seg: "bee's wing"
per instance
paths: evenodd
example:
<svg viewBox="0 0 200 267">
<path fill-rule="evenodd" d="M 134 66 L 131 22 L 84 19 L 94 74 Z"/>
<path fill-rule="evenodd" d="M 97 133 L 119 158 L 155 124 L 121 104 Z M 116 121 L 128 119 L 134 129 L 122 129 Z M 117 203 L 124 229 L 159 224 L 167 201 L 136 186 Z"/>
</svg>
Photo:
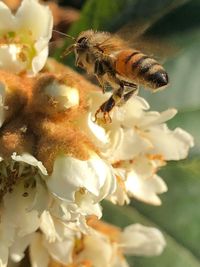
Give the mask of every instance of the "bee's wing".
<svg viewBox="0 0 200 267">
<path fill-rule="evenodd" d="M 144 53 L 150 56 L 152 56 L 161 59 L 171 56 L 177 53 L 180 49 L 176 46 L 173 44 L 168 41 L 170 40 L 165 40 L 165 38 L 157 37 L 155 35 L 149 34 L 151 29 L 156 24 L 154 23 L 158 23 L 160 16 L 156 16 L 148 20 L 142 19 L 141 19 L 136 22 L 131 22 L 122 27 L 118 32 L 117 30 L 117 34 L 121 39 L 125 40 L 129 47 L 131 47 Z"/>
<path fill-rule="evenodd" d="M 158 37 L 154 35 L 150 34 L 151 30 L 155 24 L 159 23 L 160 19 L 161 19 L 171 11 L 179 6 L 182 3 L 178 1 L 171 4 L 160 12 L 157 13 L 148 18 L 139 19 L 135 18 L 134 22 L 130 22 L 122 27 L 121 29 L 117 31 L 118 36 L 127 42 L 129 46 L 146 54 L 157 58 L 161 59 L 175 55 L 180 49 L 179 47 L 172 44 L 169 39 L 167 41 L 164 35 Z"/>
<path fill-rule="evenodd" d="M 124 49 L 125 49 L 130 46 L 129 45 L 128 42 L 124 40 L 119 36 L 115 34 L 110 34 L 108 37 L 108 38 L 98 45 L 98 48 L 104 52 L 102 53 L 109 55 L 114 52 L 117 51 Z"/>
</svg>

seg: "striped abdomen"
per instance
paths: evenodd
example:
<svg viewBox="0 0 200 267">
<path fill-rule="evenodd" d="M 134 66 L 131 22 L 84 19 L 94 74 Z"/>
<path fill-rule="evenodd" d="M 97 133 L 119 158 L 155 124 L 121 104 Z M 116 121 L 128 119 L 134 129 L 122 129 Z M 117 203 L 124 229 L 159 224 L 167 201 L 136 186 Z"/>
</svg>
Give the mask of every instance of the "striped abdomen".
<svg viewBox="0 0 200 267">
<path fill-rule="evenodd" d="M 115 63 L 115 67 L 118 74 L 127 78 L 134 82 L 134 83 L 144 85 L 142 86 L 148 87 L 152 89 L 156 89 L 167 85 L 168 83 L 168 76 L 166 72 L 162 66 L 154 59 L 144 54 L 139 51 L 133 50 L 123 50 L 117 54 L 117 58 Z"/>
</svg>

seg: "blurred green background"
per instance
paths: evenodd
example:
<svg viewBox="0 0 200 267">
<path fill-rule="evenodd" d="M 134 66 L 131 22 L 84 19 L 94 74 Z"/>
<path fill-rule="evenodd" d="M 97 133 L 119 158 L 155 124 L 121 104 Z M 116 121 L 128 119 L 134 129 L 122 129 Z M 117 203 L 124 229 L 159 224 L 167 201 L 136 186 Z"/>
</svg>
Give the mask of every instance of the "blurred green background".
<svg viewBox="0 0 200 267">
<path fill-rule="evenodd" d="M 170 78 L 170 86 L 164 91 L 155 94 L 142 90 L 141 93 L 151 105 L 151 109 L 161 111 L 168 108 L 173 107 L 177 108 L 179 112 L 174 119 L 170 121 L 168 125 L 172 128 L 178 127 L 182 127 L 194 136 L 195 140 L 195 146 L 190 152 L 189 158 L 183 161 L 175 162 L 171 162 L 164 168 L 160 171 L 160 175 L 164 178 L 168 186 L 169 191 L 161 197 L 163 202 L 162 207 L 153 207 L 133 201 L 131 207 L 120 207 L 114 206 L 108 203 L 104 203 L 104 219 L 120 226 L 125 226 L 134 222 L 140 222 L 149 225 L 155 225 L 165 234 L 167 241 L 167 247 L 162 255 L 158 257 L 149 258 L 135 257 L 129 259 L 130 265 L 138 267 L 195 267 L 200 266 L 200 124 L 199 120 L 200 116 L 200 0 L 156 0 L 152 1 L 148 0 L 89 0 L 83 1 L 79 0 L 63 1 L 59 3 L 64 6 L 66 5 L 73 6 L 80 9 L 80 19 L 71 25 L 68 33 L 75 36 L 81 31 L 87 29 L 110 30 L 108 31 L 115 32 L 128 23 L 134 26 L 138 24 L 138 20 L 146 23 L 153 22 L 152 26 L 145 32 L 145 36 L 150 39 L 159 39 L 161 43 L 169 44 L 175 47 L 177 51 L 173 56 L 168 55 L 165 59 L 165 66 Z M 63 49 L 59 49 L 54 56 L 59 60 Z M 69 57 L 65 62 L 73 67 L 73 58 Z"/>
</svg>

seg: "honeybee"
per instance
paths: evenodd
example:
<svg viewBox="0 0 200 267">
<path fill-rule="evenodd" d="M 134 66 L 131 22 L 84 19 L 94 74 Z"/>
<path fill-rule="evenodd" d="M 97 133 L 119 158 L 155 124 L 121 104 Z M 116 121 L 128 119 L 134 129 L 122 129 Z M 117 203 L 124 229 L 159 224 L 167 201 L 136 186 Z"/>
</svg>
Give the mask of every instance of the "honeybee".
<svg viewBox="0 0 200 267">
<path fill-rule="evenodd" d="M 109 85 L 112 89 L 113 93 L 109 99 L 100 106 L 95 115 L 95 121 L 96 121 L 100 112 L 102 112 L 105 122 L 112 122 L 109 113 L 114 107 L 122 105 L 133 95 L 137 93 L 140 85 L 155 91 L 160 88 L 167 86 L 169 82 L 168 75 L 163 66 L 154 59 L 138 50 L 130 48 L 127 42 L 122 39 L 118 36 L 110 33 L 91 30 L 87 30 L 80 33 L 73 44 L 65 50 L 64 55 L 74 51 L 75 55 L 75 62 L 76 66 L 83 68 L 89 73 L 95 74 L 104 92 L 107 85 Z"/>
</svg>

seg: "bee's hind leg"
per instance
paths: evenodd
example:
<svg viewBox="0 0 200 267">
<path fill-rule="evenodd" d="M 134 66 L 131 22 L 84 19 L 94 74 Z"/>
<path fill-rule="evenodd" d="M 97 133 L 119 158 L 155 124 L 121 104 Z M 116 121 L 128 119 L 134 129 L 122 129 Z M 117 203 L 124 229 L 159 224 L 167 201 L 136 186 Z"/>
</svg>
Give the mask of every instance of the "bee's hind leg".
<svg viewBox="0 0 200 267">
<path fill-rule="evenodd" d="M 99 120 L 98 119 L 98 117 L 97 117 L 100 112 L 104 113 L 103 114 L 104 123 L 111 123 L 112 121 L 112 120 L 109 114 L 111 110 L 112 110 L 115 105 L 115 101 L 113 97 L 113 94 L 107 101 L 102 104 L 96 112 L 95 115 L 95 121 Z"/>
<path fill-rule="evenodd" d="M 107 92 L 106 91 L 106 86 L 104 81 L 102 77 L 96 75 L 96 77 L 102 89 L 103 93 Z"/>
<path fill-rule="evenodd" d="M 139 88 L 138 85 L 124 81 L 123 82 L 124 87 L 126 87 L 129 89 L 124 90 L 125 92 L 122 96 L 120 102 L 119 100 L 118 106 L 121 106 L 127 102 L 133 95 L 138 93 Z"/>
<path fill-rule="evenodd" d="M 118 105 L 121 101 L 123 96 L 124 88 L 125 87 L 120 87 L 119 89 L 115 91 L 109 99 L 101 105 L 99 109 L 96 111 L 95 116 L 95 121 L 99 120 L 98 119 L 97 116 L 101 111 L 103 114 L 103 118 L 105 123 L 111 123 L 112 121 L 112 120 L 109 113 L 113 109 L 115 105 Z"/>
</svg>

